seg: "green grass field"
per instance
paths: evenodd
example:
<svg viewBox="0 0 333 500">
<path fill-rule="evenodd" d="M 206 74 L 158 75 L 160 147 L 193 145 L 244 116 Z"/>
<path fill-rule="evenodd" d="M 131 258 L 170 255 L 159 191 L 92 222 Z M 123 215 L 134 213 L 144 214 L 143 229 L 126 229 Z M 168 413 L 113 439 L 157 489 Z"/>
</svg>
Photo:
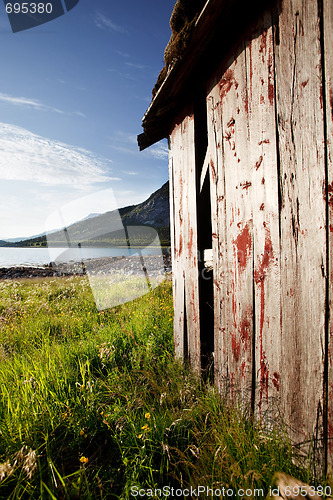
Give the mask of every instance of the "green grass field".
<svg viewBox="0 0 333 500">
<path fill-rule="evenodd" d="M 280 427 L 268 434 L 259 424 L 253 425 L 249 417 L 223 403 L 210 383 L 199 383 L 187 368 L 174 360 L 172 324 L 173 311 L 171 283 L 167 281 L 144 297 L 103 312 L 97 311 L 86 277 L 0 282 L 0 499 L 95 499 L 160 498 L 157 490 L 167 486 L 175 489 L 202 485 L 214 488 L 232 488 L 236 495 L 239 488 L 262 489 L 266 497 L 273 473 L 282 470 L 308 482 L 314 482 L 306 468 L 294 465 L 294 450 L 288 443 Z"/>
</svg>

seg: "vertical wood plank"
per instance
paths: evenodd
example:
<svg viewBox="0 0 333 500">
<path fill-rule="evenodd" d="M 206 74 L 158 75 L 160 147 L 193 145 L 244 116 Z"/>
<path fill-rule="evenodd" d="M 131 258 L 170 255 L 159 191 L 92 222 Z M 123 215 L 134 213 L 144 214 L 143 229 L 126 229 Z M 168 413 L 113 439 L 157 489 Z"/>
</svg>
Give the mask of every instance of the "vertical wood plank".
<svg viewBox="0 0 333 500">
<path fill-rule="evenodd" d="M 252 177 L 248 159 L 248 111 L 246 97 L 247 91 L 245 53 L 241 46 L 235 56 L 229 63 L 221 78 L 208 97 L 210 130 L 213 125 L 221 138 L 219 150 L 214 157 L 218 167 L 216 185 L 215 208 L 219 240 L 214 246 L 214 253 L 219 255 L 215 270 L 216 279 L 215 290 L 217 297 L 215 308 L 220 303 L 221 313 L 219 319 L 219 329 L 217 333 L 224 337 L 215 342 L 219 350 L 215 358 L 219 374 L 230 386 L 231 397 L 248 407 L 252 394 L 252 352 L 253 330 L 253 292 L 252 279 L 253 275 L 252 236 L 253 223 L 252 218 Z M 214 159 L 212 159 L 211 170 L 214 165 Z"/>
<path fill-rule="evenodd" d="M 184 177 L 184 211 L 183 215 L 184 225 L 184 253 L 185 287 L 186 315 L 187 319 L 188 343 L 188 351 L 190 363 L 192 368 L 198 376 L 201 372 L 201 356 L 200 333 L 199 291 L 198 268 L 198 257 L 197 252 L 198 248 L 197 235 L 197 198 L 195 152 L 194 117 L 193 113 L 189 112 L 182 124 L 182 132 L 184 155 L 186 159 L 183 173 Z"/>
<path fill-rule="evenodd" d="M 323 385 L 325 333 L 325 290 L 326 256 L 325 202 L 323 194 L 325 175 L 320 42 L 318 8 L 317 3 L 304 0 L 283 0 L 278 23 L 275 51 L 275 63 L 277 90 L 277 107 L 280 165 L 281 201 L 281 294 L 282 358 L 285 369 L 280 385 L 283 413 L 290 427 L 291 437 L 298 443 L 306 442 L 313 437 L 315 451 L 320 460 L 323 428 Z"/>
<path fill-rule="evenodd" d="M 260 418 L 265 416 L 268 421 L 277 417 L 281 371 L 280 367 L 281 345 L 280 322 L 280 261 L 278 173 L 276 139 L 274 74 L 272 17 L 270 11 L 263 15 L 247 43 L 246 54 L 248 89 L 250 163 L 252 171 L 253 197 L 254 257 L 255 320 L 256 330 L 255 347 L 255 372 L 256 388 L 255 401 L 256 413 Z"/>
<path fill-rule="evenodd" d="M 325 142 L 327 150 L 326 149 L 327 172 L 328 176 L 327 183 L 328 191 L 326 194 L 326 201 L 328 204 L 328 212 L 329 220 L 327 221 L 328 227 L 329 265 L 329 307 L 330 311 L 328 336 L 328 365 L 327 402 L 328 406 L 327 411 L 327 436 L 328 440 L 327 451 L 327 457 L 328 473 L 333 479 L 333 50 L 333 2 L 330 0 L 323 0 L 323 31 L 322 35 L 324 44 L 324 62 L 325 80 L 324 84 L 326 110 L 326 133 Z"/>
<path fill-rule="evenodd" d="M 190 109 L 185 111 L 171 133 L 170 140 L 172 161 L 171 166 L 173 179 L 174 217 L 173 281 L 174 285 L 174 329 L 176 353 L 182 358 L 188 355 L 193 370 L 199 375 L 201 367 L 200 354 L 200 329 L 197 248 L 196 192 L 195 152 L 194 143 L 194 116 Z M 186 310 L 186 317 L 183 316 Z"/>
<path fill-rule="evenodd" d="M 252 395 L 253 331 L 253 252 L 252 174 L 249 163 L 248 110 L 246 98 L 247 88 L 245 51 L 242 49 L 235 61 L 229 66 L 220 83 L 223 137 L 224 144 L 225 184 L 227 199 L 227 212 L 226 216 L 227 236 L 228 268 L 228 294 L 230 298 L 229 312 L 231 311 L 229 322 L 228 366 L 230 379 L 232 398 L 239 399 L 241 403 L 248 407 L 251 402 Z"/>
<path fill-rule="evenodd" d="M 172 250 L 173 292 L 174 312 L 174 339 L 176 356 L 182 360 L 186 356 L 185 347 L 188 341 L 184 337 L 186 332 L 184 326 L 184 278 L 182 266 L 183 252 L 182 220 L 183 212 L 182 171 L 183 163 L 181 140 L 181 127 L 179 124 L 172 132 L 169 141 L 169 167 L 170 189 L 170 210 L 173 226 L 171 226 L 172 242 Z"/>
<path fill-rule="evenodd" d="M 214 376 L 215 384 L 220 394 L 227 396 L 229 391 L 228 368 L 228 357 L 229 331 L 227 318 L 229 317 L 228 283 L 227 268 L 228 270 L 226 213 L 225 170 L 223 147 L 223 138 L 219 87 L 216 83 L 207 95 L 207 121 L 208 137 L 207 160 L 209 164 L 211 195 L 212 233 L 213 273 L 214 319 Z"/>
</svg>

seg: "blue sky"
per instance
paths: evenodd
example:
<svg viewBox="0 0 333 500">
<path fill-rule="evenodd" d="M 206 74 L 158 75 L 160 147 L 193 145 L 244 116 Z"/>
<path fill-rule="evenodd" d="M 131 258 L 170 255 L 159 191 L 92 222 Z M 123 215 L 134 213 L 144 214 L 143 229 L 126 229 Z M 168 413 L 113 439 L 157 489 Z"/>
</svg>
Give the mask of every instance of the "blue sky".
<svg viewBox="0 0 333 500">
<path fill-rule="evenodd" d="M 151 91 L 163 66 L 163 52 L 170 36 L 169 20 L 175 0 L 125 0 L 121 2 L 110 0 L 80 0 L 77 6 L 64 15 L 38 27 L 16 33 L 12 33 L 3 2 L 0 3 L 0 48 L 2 67 L 0 83 L 0 171 L 1 187 L 0 210 L 0 239 L 33 235 L 43 232 L 52 213 L 66 205 L 71 205 L 73 222 L 93 212 L 103 212 L 115 208 L 107 195 L 112 190 L 118 207 L 141 202 L 168 180 L 167 144 L 164 140 L 143 152 L 138 151 L 136 136 L 142 131 L 141 120 L 151 100 Z M 96 200 L 90 204 L 79 200 Z"/>
</svg>

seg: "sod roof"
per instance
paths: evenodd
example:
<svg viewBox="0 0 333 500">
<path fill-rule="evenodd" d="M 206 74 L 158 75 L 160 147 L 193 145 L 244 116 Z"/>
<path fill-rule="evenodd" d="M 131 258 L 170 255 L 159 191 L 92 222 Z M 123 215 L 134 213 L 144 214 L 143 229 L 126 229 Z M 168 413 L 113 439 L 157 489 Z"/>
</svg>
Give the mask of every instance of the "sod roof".
<svg viewBox="0 0 333 500">
<path fill-rule="evenodd" d="M 248 26 L 263 10 L 268 8 L 270 4 L 278 4 L 279 0 L 223 0 L 177 0 L 170 19 L 171 36 L 164 53 L 165 65 L 160 74 L 154 87 L 152 101 L 142 120 L 144 132 L 138 136 L 138 143 L 140 151 L 169 136 L 178 114 L 189 104 L 193 104 L 198 93 L 202 92 L 217 65 L 233 51 L 235 44 L 243 35 Z"/>
</svg>

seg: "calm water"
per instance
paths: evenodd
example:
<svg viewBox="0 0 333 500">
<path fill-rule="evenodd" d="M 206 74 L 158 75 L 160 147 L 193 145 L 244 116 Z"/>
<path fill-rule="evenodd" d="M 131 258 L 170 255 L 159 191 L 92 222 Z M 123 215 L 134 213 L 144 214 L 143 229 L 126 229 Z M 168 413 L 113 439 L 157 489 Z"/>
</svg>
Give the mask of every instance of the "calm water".
<svg viewBox="0 0 333 500">
<path fill-rule="evenodd" d="M 65 248 L 12 248 L 0 247 L 0 267 L 29 266 L 37 266 L 47 264 L 52 261 L 59 262 L 67 262 L 71 260 L 77 261 L 81 261 L 85 259 L 92 258 L 126 255 L 135 255 L 136 251 L 135 249 L 128 250 L 128 248 L 80 248 L 82 249 L 75 248 L 71 249 Z M 142 250 L 142 254 L 149 255 L 160 254 L 162 251 L 158 248 L 150 248 L 148 247 Z"/>
</svg>

